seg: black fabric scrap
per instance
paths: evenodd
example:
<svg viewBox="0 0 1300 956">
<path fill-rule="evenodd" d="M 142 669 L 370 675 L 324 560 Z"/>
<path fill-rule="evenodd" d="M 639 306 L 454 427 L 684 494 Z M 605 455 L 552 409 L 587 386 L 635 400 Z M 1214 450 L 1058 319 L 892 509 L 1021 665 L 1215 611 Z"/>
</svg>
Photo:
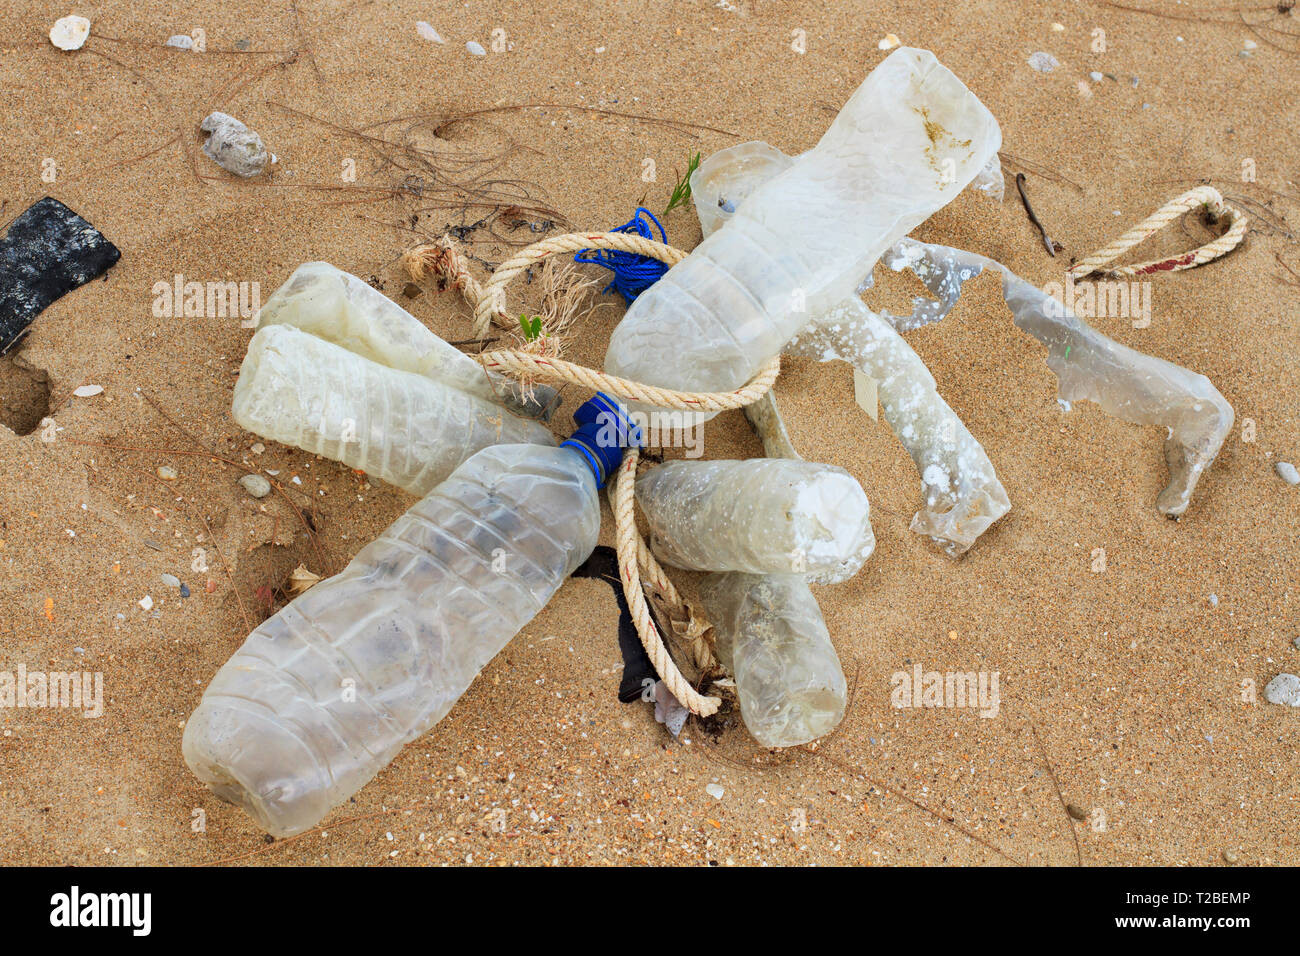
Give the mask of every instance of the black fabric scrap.
<svg viewBox="0 0 1300 956">
<path fill-rule="evenodd" d="M 616 550 L 606 546 L 597 546 L 588 560 L 574 572 L 572 576 L 601 579 L 611 585 L 619 608 L 618 639 L 624 663 L 624 669 L 619 688 L 619 701 L 626 703 L 642 699 L 643 683 L 648 678 L 652 683 L 658 680 L 658 675 L 640 641 L 620 581 Z"/>
<path fill-rule="evenodd" d="M 66 293 L 100 276 L 120 259 L 120 251 L 88 222 L 57 200 L 47 196 L 31 206 L 15 219 L 0 244 L 0 356 L 16 344 L 39 313 Z"/>
</svg>

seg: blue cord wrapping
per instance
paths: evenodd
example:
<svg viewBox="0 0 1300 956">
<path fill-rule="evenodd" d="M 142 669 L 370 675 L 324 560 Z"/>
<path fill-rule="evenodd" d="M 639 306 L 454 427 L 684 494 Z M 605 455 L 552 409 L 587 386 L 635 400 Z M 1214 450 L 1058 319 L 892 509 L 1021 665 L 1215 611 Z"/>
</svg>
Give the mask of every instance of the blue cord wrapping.
<svg viewBox="0 0 1300 956">
<path fill-rule="evenodd" d="M 619 250 L 601 250 L 583 249 L 573 256 L 575 262 L 596 264 L 612 271 L 613 279 L 603 292 L 607 293 L 613 288 L 630 304 L 642 292 L 664 275 L 668 269 L 667 264 L 646 256 Z M 662 242 L 666 243 L 666 234 L 658 219 L 649 210 L 639 206 L 633 219 L 611 231 L 622 233 L 634 233 L 646 239 L 654 239 L 649 223 L 642 219 L 643 213 L 659 230 Z"/>
</svg>

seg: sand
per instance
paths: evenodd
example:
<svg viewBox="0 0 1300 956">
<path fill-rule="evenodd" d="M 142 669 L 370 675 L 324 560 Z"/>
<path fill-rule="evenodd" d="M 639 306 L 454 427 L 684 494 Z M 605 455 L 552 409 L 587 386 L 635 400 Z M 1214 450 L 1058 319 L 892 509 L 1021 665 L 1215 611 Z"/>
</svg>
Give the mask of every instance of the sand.
<svg viewBox="0 0 1300 956">
<path fill-rule="evenodd" d="M 907 336 L 994 463 L 1014 507 L 958 562 L 907 531 L 920 483 L 901 445 L 854 404 L 850 368 L 790 360 L 776 390 L 801 453 L 849 469 L 870 495 L 879 548 L 859 576 L 816 592 L 855 697 L 838 732 L 814 747 L 768 753 L 735 722 L 713 733 L 692 722 L 674 741 L 643 704 L 619 704 L 615 601 L 601 581 L 573 580 L 486 670 L 449 716 L 312 833 L 271 844 L 244 813 L 206 793 L 181 760 L 181 728 L 212 674 L 282 597 L 276 591 L 297 564 L 330 575 L 412 502 L 340 466 L 244 433 L 229 418 L 231 389 L 250 332 L 237 317 L 155 317 L 155 282 L 258 282 L 263 299 L 303 260 L 323 259 L 371 280 L 449 340 L 470 336 L 466 310 L 453 292 L 405 299 L 397 258 L 407 245 L 485 214 L 387 191 L 405 176 L 349 130 L 390 119 L 544 101 L 705 123 L 735 136 L 552 107 L 484 116 L 443 131 L 458 148 L 506 152 L 493 172 L 584 230 L 624 223 L 642 198 L 658 212 L 688 154 L 761 138 L 790 153 L 810 147 L 875 62 L 885 33 L 936 52 L 999 117 L 1007 153 L 1027 163 L 1033 205 L 1066 252 L 1051 260 L 1011 190 L 1001 206 L 967 193 L 920 228 L 918 238 L 979 250 L 1041 285 L 1200 178 L 1292 217 L 1297 203 L 1295 56 L 1262 43 L 1245 58 L 1246 27 L 1160 20 L 1091 2 L 950 4 L 692 3 L 366 3 L 230 4 L 100 3 L 86 48 L 61 54 L 44 37 L 64 6 L 18 1 L 0 31 L 2 221 L 49 193 L 91 221 L 123 251 L 111 273 L 55 303 L 36 320 L 20 360 L 48 373 L 55 440 L 0 429 L 0 668 L 102 672 L 105 709 L 91 720 L 70 709 L 0 709 L 0 860 L 7 864 L 391 863 L 1206 864 L 1296 864 L 1300 800 L 1294 751 L 1298 714 L 1263 702 L 1262 686 L 1280 671 L 1300 671 L 1299 495 L 1273 472 L 1276 460 L 1300 460 L 1300 366 L 1295 359 L 1300 294 L 1274 256 L 1298 268 L 1295 242 L 1257 226 L 1241 249 L 1209 267 L 1153 279 L 1151 327 L 1103 316 L 1094 325 L 1119 341 L 1206 374 L 1235 407 L 1239 423 L 1177 524 L 1154 509 L 1165 475 L 1158 430 L 1124 424 L 1084 402 L 1062 415 L 1042 347 L 1014 329 L 992 276 L 977 279 L 948 320 Z M 923 669 L 998 672 L 1000 712 L 891 707 L 890 675 Z M 268 176 L 237 182 L 201 155 L 198 122 L 215 108 L 246 121 L 279 159 Z M 741 414 L 728 412 L 707 427 L 707 457 L 754 457 L 761 449 Z M 570 344 L 570 358 L 598 365 L 622 302 L 609 296 Z M 280 495 L 255 502 L 236 482 L 256 469 L 275 469 L 316 530 L 314 536 Z M 498 263 L 530 232 L 471 233 L 474 255 Z M 883 275 L 868 301 L 899 310 L 919 284 Z M 666 216 L 670 242 L 690 249 L 700 232 L 689 207 Z M 1151 243 L 1154 250 L 1188 248 L 1208 234 L 1192 219 Z M 167 36 L 203 29 L 205 54 L 162 48 Z M 1049 75 L 1025 63 L 1039 49 L 1062 63 Z M 26 387 L 40 376 L 3 373 L 0 388 Z M 428 20 L 448 42 L 421 39 L 415 21 Z M 160 575 L 176 574 L 192 592 L 185 600 Z M 57 182 L 41 182 L 42 159 L 55 159 Z M 1106 30 L 1107 53 L 1091 53 L 1095 27 Z M 1253 159 L 1259 181 L 1241 183 L 1242 160 Z M 582 397 L 569 389 L 556 431 Z M 103 385 L 98 397 L 70 397 L 80 384 Z M 806 31 L 806 53 L 791 50 L 794 29 Z M 1088 818 L 1072 824 L 1063 800 Z"/>
</svg>

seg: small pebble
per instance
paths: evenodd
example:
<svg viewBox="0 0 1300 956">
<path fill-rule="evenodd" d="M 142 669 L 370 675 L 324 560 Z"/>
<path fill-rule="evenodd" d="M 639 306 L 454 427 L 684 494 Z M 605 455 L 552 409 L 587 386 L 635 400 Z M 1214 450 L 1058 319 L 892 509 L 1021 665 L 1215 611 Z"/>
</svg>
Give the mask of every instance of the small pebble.
<svg viewBox="0 0 1300 956">
<path fill-rule="evenodd" d="M 235 49 L 242 52 L 249 50 L 251 45 L 249 39 L 237 39 L 234 44 Z"/>
<path fill-rule="evenodd" d="M 168 481 L 172 481 L 178 479 L 178 472 L 174 467 L 165 465 L 157 467 L 157 474 L 159 478 Z"/>
<path fill-rule="evenodd" d="M 483 46 L 475 41 L 468 41 L 466 44 L 466 48 L 469 53 L 476 56 L 483 56 L 487 54 Z"/>
<path fill-rule="evenodd" d="M 177 577 L 169 573 L 163 573 L 161 576 L 161 581 L 166 585 L 172 587 L 180 587 L 181 583 Z"/>
<path fill-rule="evenodd" d="M 194 44 L 192 36 L 180 34 L 169 37 L 165 44 L 166 46 L 186 50 L 191 50 Z"/>
<path fill-rule="evenodd" d="M 1055 32 L 1065 32 L 1065 26 L 1058 22 L 1053 22 L 1051 29 Z"/>
<path fill-rule="evenodd" d="M 1231 864 L 1235 864 L 1239 858 L 1237 853 L 1230 849 L 1225 849 L 1222 853 L 1222 857 L 1225 862 Z"/>
<path fill-rule="evenodd" d="M 222 112 L 212 112 L 201 122 L 200 129 L 210 134 L 203 145 L 203 152 L 221 167 L 234 174 L 246 178 L 260 174 L 266 166 L 269 158 L 268 153 L 259 136 L 240 121 Z"/>
<path fill-rule="evenodd" d="M 265 444 L 258 442 L 252 445 L 250 450 L 255 454 L 260 455 L 265 452 Z"/>
<path fill-rule="evenodd" d="M 179 590 L 181 598 L 185 599 L 190 596 L 191 592 L 187 585 L 181 582 Z"/>
<path fill-rule="evenodd" d="M 1092 71 L 1089 75 L 1091 80 L 1094 82 L 1101 82 L 1104 77 L 1102 73 L 1097 71 Z"/>
<path fill-rule="evenodd" d="M 249 474 L 239 480 L 239 484 L 253 497 L 259 499 L 266 497 L 270 492 L 272 487 L 268 479 L 260 475 L 254 474 Z"/>
<path fill-rule="evenodd" d="M 724 787 L 714 783 L 709 783 L 705 788 L 706 793 L 718 800 L 722 799 L 725 793 Z"/>
<path fill-rule="evenodd" d="M 80 49 L 86 41 L 90 33 L 91 23 L 87 18 L 77 15 L 71 15 L 58 19 L 48 34 L 52 45 L 62 50 L 69 51 Z"/>
<path fill-rule="evenodd" d="M 1264 691 L 1265 699 L 1272 703 L 1287 706 L 1300 707 L 1300 678 L 1292 674 L 1282 673 L 1269 682 Z"/>
<path fill-rule="evenodd" d="M 73 395 L 80 398 L 92 397 L 101 394 L 104 390 L 102 386 L 98 385 L 83 385 L 74 390 Z"/>
<path fill-rule="evenodd" d="M 1208 597 L 1208 601 L 1212 607 L 1217 607 L 1219 604 L 1219 598 L 1217 593 L 1211 593 Z"/>
<path fill-rule="evenodd" d="M 892 49 L 900 45 L 901 41 L 895 34 L 889 32 L 878 44 L 878 49 L 883 50 L 887 50 Z"/>
<path fill-rule="evenodd" d="M 1293 645 L 1300 651 L 1300 636 L 1298 636 L 1293 640 Z"/>
<path fill-rule="evenodd" d="M 1275 466 L 1275 470 L 1280 477 L 1289 484 L 1295 486 L 1300 484 L 1300 472 L 1292 463 L 1284 461 L 1278 461 Z"/>
<path fill-rule="evenodd" d="M 1028 59 L 1028 65 L 1035 70 L 1044 73 L 1051 73 L 1060 65 L 1058 60 L 1051 54 L 1043 51 L 1039 51 L 1032 54 Z"/>
<path fill-rule="evenodd" d="M 153 605 L 153 600 L 151 596 L 147 595 L 138 602 L 138 604 L 143 610 L 148 611 L 152 609 Z"/>
<path fill-rule="evenodd" d="M 1074 804 L 1067 804 L 1066 809 L 1070 817 L 1078 821 L 1085 821 L 1087 818 L 1087 812 L 1083 809 Z"/>
</svg>

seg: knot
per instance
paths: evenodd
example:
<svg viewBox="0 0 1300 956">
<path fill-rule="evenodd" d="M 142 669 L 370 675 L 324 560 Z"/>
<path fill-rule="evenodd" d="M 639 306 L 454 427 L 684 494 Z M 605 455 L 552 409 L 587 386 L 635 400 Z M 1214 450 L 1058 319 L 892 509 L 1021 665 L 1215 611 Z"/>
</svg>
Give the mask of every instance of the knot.
<svg viewBox="0 0 1300 956">
<path fill-rule="evenodd" d="M 650 257 L 626 251 L 583 249 L 573 256 L 575 262 L 596 264 L 612 271 L 613 279 L 603 292 L 608 293 L 612 288 L 618 291 L 629 305 L 646 289 L 664 275 L 668 269 L 667 264 Z M 654 239 L 649 222 L 659 228 L 660 241 L 666 243 L 666 233 L 657 218 L 644 207 L 638 207 L 635 216 L 627 223 L 610 231 L 616 233 L 634 233 L 646 239 Z M 641 218 L 648 217 L 649 223 Z"/>
</svg>

